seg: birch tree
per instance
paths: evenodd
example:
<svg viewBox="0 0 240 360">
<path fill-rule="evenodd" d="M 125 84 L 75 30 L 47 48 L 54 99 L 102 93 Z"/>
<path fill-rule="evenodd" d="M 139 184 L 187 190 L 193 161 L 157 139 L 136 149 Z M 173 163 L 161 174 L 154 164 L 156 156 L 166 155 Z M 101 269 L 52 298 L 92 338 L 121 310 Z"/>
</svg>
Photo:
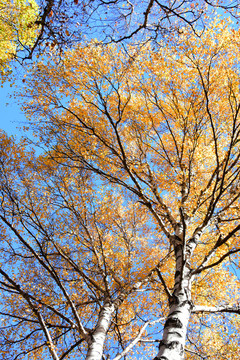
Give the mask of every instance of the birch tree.
<svg viewBox="0 0 240 360">
<path fill-rule="evenodd" d="M 134 207 L 129 203 L 128 209 L 124 208 L 119 194 L 110 194 L 102 198 L 87 172 L 81 172 L 54 164 L 41 156 L 37 159 L 33 152 L 27 151 L 25 143 L 16 144 L 2 132 L 1 136 L 0 179 L 0 188 L 1 204 L 0 211 L 1 233 L 1 260 L 0 273 L 1 305 L 0 309 L 1 319 L 0 331 L 1 335 L 1 359 L 27 359 L 51 358 L 55 360 L 81 358 L 101 360 L 106 349 L 117 355 L 116 349 L 121 353 L 117 343 L 124 336 L 128 340 L 140 331 L 145 336 L 143 332 L 147 325 L 137 316 L 138 311 L 144 316 L 151 303 L 141 305 L 139 291 L 152 276 L 157 258 L 157 251 L 146 264 L 144 259 L 151 251 L 149 244 L 143 241 L 143 234 L 152 230 L 146 228 L 147 215 L 143 213 L 140 218 Z M 125 335 L 126 327 L 135 329 Z M 140 262 L 136 268 L 136 261 Z M 158 320 L 155 315 L 154 322 Z"/>
<path fill-rule="evenodd" d="M 84 169 L 97 175 L 106 187 L 121 189 L 124 199 L 130 197 L 148 213 L 159 234 L 159 241 L 162 245 L 168 243 L 169 252 L 173 251 L 173 269 L 170 261 L 168 272 L 172 269 L 171 277 L 158 268 L 158 275 L 168 299 L 169 310 L 155 359 L 184 359 L 187 331 L 191 321 L 197 321 L 197 314 L 215 314 L 240 313 L 237 297 L 238 281 L 233 286 L 227 264 L 233 263 L 238 267 L 239 237 L 239 103 L 239 68 L 237 60 L 239 48 L 239 32 L 229 28 L 228 24 L 221 22 L 212 24 L 201 39 L 190 33 L 184 33 L 177 47 L 173 46 L 155 52 L 149 45 L 143 48 L 129 60 L 121 49 L 115 46 L 101 47 L 93 43 L 85 48 L 79 47 L 68 54 L 62 66 L 39 64 L 34 73 L 36 80 L 34 84 L 30 81 L 31 100 L 27 106 L 29 117 L 34 117 L 33 126 L 47 147 L 52 158 L 63 163 L 68 160 L 74 169 Z M 208 355 L 201 352 L 199 344 L 196 358 Z"/>
<path fill-rule="evenodd" d="M 91 231 L 97 232 L 98 246 L 101 246 L 101 230 L 106 229 L 108 249 L 99 267 L 97 254 L 84 267 L 88 277 L 104 290 L 95 290 L 94 302 L 101 302 L 91 341 L 87 351 L 76 348 L 77 356 L 89 359 L 105 358 L 118 360 L 122 358 L 153 358 L 157 360 L 172 360 L 213 358 L 234 360 L 238 358 L 239 306 L 239 282 L 237 276 L 240 246 L 239 241 L 239 160 L 239 63 L 239 32 L 230 28 L 228 23 L 215 22 L 199 37 L 186 31 L 176 43 L 155 51 L 150 45 L 128 48 L 127 55 L 124 48 L 113 45 L 103 46 L 93 42 L 87 47 L 78 46 L 67 54 L 62 63 L 53 60 L 35 65 L 26 81 L 26 96 L 25 109 L 38 142 L 44 152 L 44 162 L 52 164 L 53 171 L 42 175 L 43 179 L 61 175 L 61 180 L 53 184 L 50 194 L 54 194 L 60 183 L 67 184 L 68 209 L 78 209 L 79 198 L 74 196 L 74 174 L 88 174 L 92 182 L 86 187 L 97 191 L 97 200 L 104 203 L 104 210 L 100 207 L 101 221 L 91 224 Z M 52 219 L 58 235 L 50 241 L 62 262 L 74 270 L 75 257 L 71 234 L 66 249 L 61 247 L 65 226 L 72 228 L 71 216 L 65 214 L 65 206 L 60 205 L 59 219 L 56 223 L 55 214 Z M 133 249 L 132 278 L 128 277 L 128 257 L 124 257 L 111 223 L 119 216 L 119 207 L 113 204 L 121 205 L 125 226 L 118 229 L 122 241 L 130 235 L 134 240 L 141 239 Z M 84 339 L 84 330 L 89 335 L 86 317 L 94 311 L 84 307 L 82 300 L 75 314 L 84 324 L 79 336 Z M 40 206 L 35 198 L 31 202 L 31 211 L 38 213 Z M 134 223 L 137 233 L 132 232 L 132 217 L 128 212 L 134 211 Z M 5 289 L 11 285 L 3 272 Z M 50 263 L 58 275 L 58 263 Z M 81 256 L 86 245 L 81 241 L 80 252 Z M 71 295 L 72 306 L 79 303 Z M 2 213 L 6 211 L 6 204 L 2 201 Z M 23 212 L 29 218 L 28 205 Z M 51 324 L 41 330 L 46 333 Z M 65 357 L 75 356 L 65 351 Z M 112 329 L 117 329 L 115 339 Z M 43 211 L 47 214 L 47 202 Z M 75 226 L 80 227 L 78 217 Z M 121 304 L 122 294 L 126 299 Z M 85 284 L 91 282 L 84 277 Z M 117 265 L 107 265 L 108 261 Z M 23 195 L 21 203 L 26 201 Z M 101 296 L 107 292 L 107 298 Z"/>
</svg>

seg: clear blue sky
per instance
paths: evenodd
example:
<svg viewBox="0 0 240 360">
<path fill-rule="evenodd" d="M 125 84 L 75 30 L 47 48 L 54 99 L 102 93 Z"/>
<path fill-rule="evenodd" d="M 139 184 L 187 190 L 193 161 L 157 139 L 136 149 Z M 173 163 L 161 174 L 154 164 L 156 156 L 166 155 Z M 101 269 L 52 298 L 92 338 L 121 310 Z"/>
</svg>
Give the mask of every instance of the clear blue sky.
<svg viewBox="0 0 240 360">
<path fill-rule="evenodd" d="M 17 87 L 10 87 L 9 83 L 4 83 L 2 89 L 0 86 L 0 128 L 4 130 L 8 135 L 16 135 L 18 139 L 24 133 L 18 129 L 22 126 L 24 121 L 26 120 L 24 115 L 20 108 L 20 105 L 17 104 L 17 101 L 9 97 L 9 95 L 13 95 L 14 91 Z"/>
</svg>

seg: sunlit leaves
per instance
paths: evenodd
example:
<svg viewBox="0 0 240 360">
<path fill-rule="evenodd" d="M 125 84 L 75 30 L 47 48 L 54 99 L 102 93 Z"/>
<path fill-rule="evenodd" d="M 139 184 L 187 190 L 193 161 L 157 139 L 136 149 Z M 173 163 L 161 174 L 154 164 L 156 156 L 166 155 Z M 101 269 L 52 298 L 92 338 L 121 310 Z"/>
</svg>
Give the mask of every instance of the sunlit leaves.
<svg viewBox="0 0 240 360">
<path fill-rule="evenodd" d="M 201 37 L 186 31 L 178 39 L 178 43 L 169 43 L 167 47 L 154 50 L 150 44 L 128 49 L 115 45 L 104 46 L 94 41 L 86 47 L 78 46 L 70 51 L 60 64 L 52 59 L 35 64 L 25 82 L 26 100 L 24 106 L 36 138 L 46 151 L 38 157 L 24 151 L 18 156 L 18 146 L 3 136 L 2 143 L 2 172 L 6 181 L 2 180 L 2 220 L 4 227 L 3 237 L 9 257 L 5 269 L 12 264 L 18 264 L 24 277 L 22 295 L 32 310 L 31 301 L 39 307 L 49 328 L 56 327 L 60 333 L 59 338 L 64 339 L 64 330 L 59 325 L 60 319 L 68 329 L 67 347 L 72 347 L 78 330 L 83 344 L 78 350 L 85 355 L 88 328 L 94 329 L 107 302 L 114 306 L 105 349 L 114 356 L 139 334 L 144 323 L 160 321 L 142 336 L 148 342 L 159 339 L 168 310 L 176 306 L 188 308 L 186 319 L 191 314 L 186 356 L 214 356 L 216 347 L 224 360 L 223 346 L 231 348 L 237 327 L 231 317 L 225 322 L 225 313 L 238 314 L 237 296 L 239 289 L 238 280 L 229 264 L 236 266 L 239 250 L 239 166 L 240 156 L 238 146 L 240 130 L 239 113 L 239 67 L 235 60 L 239 52 L 239 33 L 226 23 L 217 22 L 208 28 Z M 219 328 L 223 329 L 228 320 L 235 328 L 222 337 Z M 148 351 L 149 346 L 139 340 L 138 348 Z M 23 291 L 34 294 L 34 299 L 29 300 Z M 21 247 L 24 259 L 18 254 Z M 17 279 L 14 267 L 11 274 Z M 201 352 L 196 344 L 197 340 L 201 347 Z"/>
<path fill-rule="evenodd" d="M 26 0 L 16 0 L 12 1 L 2 0 L 0 2 L 0 40 L 1 44 L 0 53 L 0 70 L 2 77 L 10 70 L 10 64 L 16 55 L 16 53 L 24 49 L 25 46 L 31 46 L 33 43 L 37 35 L 37 26 L 35 23 L 38 13 L 38 6 L 34 0 L 24 1 Z"/>
</svg>

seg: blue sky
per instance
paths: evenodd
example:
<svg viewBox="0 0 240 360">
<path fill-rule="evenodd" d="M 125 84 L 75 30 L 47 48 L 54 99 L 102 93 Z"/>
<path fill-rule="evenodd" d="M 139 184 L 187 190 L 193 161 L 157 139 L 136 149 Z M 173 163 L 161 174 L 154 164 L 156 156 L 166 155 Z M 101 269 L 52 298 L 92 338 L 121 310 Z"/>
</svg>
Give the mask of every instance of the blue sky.
<svg viewBox="0 0 240 360">
<path fill-rule="evenodd" d="M 13 94 L 17 87 L 10 87 L 9 83 L 5 82 L 0 89 L 0 128 L 4 130 L 8 135 L 16 135 L 18 139 L 24 133 L 19 129 L 20 127 L 26 119 L 24 115 L 20 108 L 20 105 L 18 105 L 16 100 L 12 99 L 14 98 L 9 96 Z"/>
</svg>

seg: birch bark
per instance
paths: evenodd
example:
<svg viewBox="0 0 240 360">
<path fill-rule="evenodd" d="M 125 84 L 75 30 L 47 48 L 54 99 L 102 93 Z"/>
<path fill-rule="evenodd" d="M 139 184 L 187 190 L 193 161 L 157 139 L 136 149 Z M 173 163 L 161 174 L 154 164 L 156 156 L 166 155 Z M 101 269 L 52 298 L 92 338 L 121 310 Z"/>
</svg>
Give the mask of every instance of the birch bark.
<svg viewBox="0 0 240 360">
<path fill-rule="evenodd" d="M 184 352 L 186 335 L 188 323 L 191 311 L 191 303 L 189 298 L 185 294 L 184 288 L 175 295 L 173 300 L 170 306 L 170 311 L 165 324 L 164 330 L 163 337 L 159 345 L 159 351 L 154 360 L 184 360 Z"/>
<path fill-rule="evenodd" d="M 174 246 L 176 262 L 175 281 L 174 289 L 169 304 L 169 313 L 165 323 L 162 340 L 160 341 L 158 354 L 153 360 L 184 360 L 184 353 L 187 329 L 192 308 L 191 295 L 191 284 L 193 277 L 190 272 L 188 261 L 191 254 L 195 246 L 193 241 L 189 247 L 185 247 L 183 243 Z"/>
<path fill-rule="evenodd" d="M 114 305 L 109 302 L 105 302 L 102 309 L 95 329 L 91 336 L 91 341 L 89 341 L 88 350 L 86 358 L 86 360 L 100 360 L 102 359 L 103 351 L 103 347 L 107 332 L 111 322 L 111 318 L 114 310 Z"/>
</svg>

